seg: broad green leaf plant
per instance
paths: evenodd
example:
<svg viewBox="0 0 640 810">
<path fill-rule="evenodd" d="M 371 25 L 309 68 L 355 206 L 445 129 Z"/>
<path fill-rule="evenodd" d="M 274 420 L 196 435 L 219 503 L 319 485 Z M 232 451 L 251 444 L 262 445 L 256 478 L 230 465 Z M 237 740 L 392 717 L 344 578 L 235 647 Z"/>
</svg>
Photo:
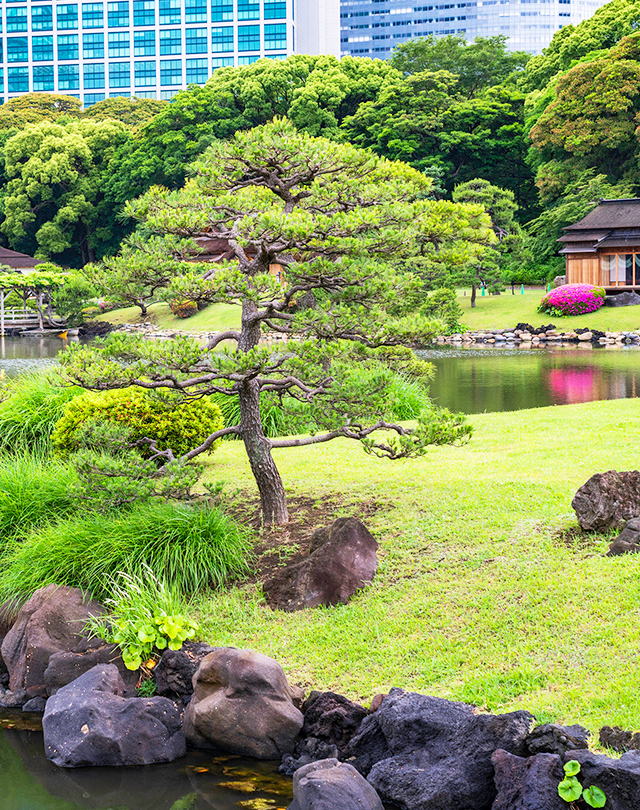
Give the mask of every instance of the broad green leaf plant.
<svg viewBox="0 0 640 810">
<path fill-rule="evenodd" d="M 596 786 L 591 786 L 584 788 L 578 779 L 578 775 L 581 769 L 580 763 L 575 760 L 571 760 L 564 765 L 565 778 L 558 785 L 558 795 L 573 808 L 575 807 L 574 803 L 581 800 L 587 805 L 592 808 L 601 808 L 606 806 L 606 796 L 604 792 Z"/>
</svg>

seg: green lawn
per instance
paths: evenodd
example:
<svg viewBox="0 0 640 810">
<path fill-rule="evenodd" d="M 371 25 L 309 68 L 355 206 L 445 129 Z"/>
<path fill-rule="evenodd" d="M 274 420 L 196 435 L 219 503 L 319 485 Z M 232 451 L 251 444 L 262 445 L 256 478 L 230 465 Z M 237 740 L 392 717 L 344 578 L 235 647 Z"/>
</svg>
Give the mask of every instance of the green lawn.
<svg viewBox="0 0 640 810">
<path fill-rule="evenodd" d="M 113 310 L 99 317 L 98 320 L 107 321 L 116 325 L 121 325 L 125 323 L 138 323 L 144 321 L 151 321 L 161 329 L 177 329 L 185 331 L 191 331 L 214 332 L 239 328 L 241 311 L 240 307 L 227 304 L 213 304 L 188 319 L 180 319 L 173 315 L 168 304 L 164 303 L 158 303 L 150 305 L 147 317 L 141 318 L 139 307 L 130 307 Z"/>
<path fill-rule="evenodd" d="M 565 543 L 557 532 L 577 525 L 570 504 L 574 491 L 595 471 L 634 469 L 639 464 L 635 439 L 640 427 L 640 411 L 634 399 L 472 416 L 476 435 L 464 448 L 435 448 L 419 459 L 390 462 L 367 456 L 357 444 L 342 440 L 312 447 L 275 451 L 289 494 L 305 494 L 317 500 L 343 498 L 342 514 L 349 514 L 359 503 L 374 500 L 382 506 L 367 522 L 380 544 L 380 570 L 373 584 L 345 606 L 286 614 L 269 610 L 256 588 L 243 584 L 199 602 L 206 637 L 214 644 L 249 647 L 280 660 L 292 680 L 312 688 L 333 689 L 365 702 L 394 685 L 448 698 L 469 700 L 493 710 L 529 709 L 542 721 L 581 722 L 596 732 L 603 724 L 640 728 L 640 702 L 638 653 L 640 638 L 640 555 L 606 559 L 607 537 L 588 537 Z M 229 489 L 255 489 L 241 443 L 225 441 L 212 458 L 207 478 L 227 481 Z"/>
<path fill-rule="evenodd" d="M 558 329 L 567 330 L 588 326 L 602 331 L 629 331 L 640 328 L 640 307 L 622 307 L 616 308 L 604 307 L 593 313 L 577 316 L 554 318 L 547 314 L 537 312 L 537 308 L 546 291 L 543 287 L 531 289 L 526 288 L 524 294 L 520 294 L 520 287 L 516 285 L 516 294 L 512 296 L 510 288 L 499 296 L 477 296 L 475 309 L 470 308 L 470 292 L 466 289 L 466 296 L 460 290 L 458 299 L 463 311 L 462 322 L 469 330 L 484 328 L 514 328 L 519 321 L 536 326 L 554 323 Z"/>
</svg>

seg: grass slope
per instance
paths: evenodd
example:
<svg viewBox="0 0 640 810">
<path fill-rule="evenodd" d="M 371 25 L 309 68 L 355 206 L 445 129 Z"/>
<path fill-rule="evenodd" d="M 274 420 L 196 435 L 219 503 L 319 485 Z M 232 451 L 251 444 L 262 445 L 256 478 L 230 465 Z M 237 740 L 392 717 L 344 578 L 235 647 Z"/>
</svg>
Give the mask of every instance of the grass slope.
<svg viewBox="0 0 640 810">
<path fill-rule="evenodd" d="M 141 318 L 139 307 L 130 307 L 113 310 L 98 317 L 98 320 L 106 321 L 116 325 L 121 325 L 125 323 L 138 323 L 144 321 L 150 321 L 163 329 L 179 329 L 185 331 L 193 331 L 214 332 L 239 328 L 241 311 L 239 307 L 227 304 L 213 304 L 188 319 L 180 319 L 173 315 L 168 304 L 164 303 L 156 303 L 149 307 L 147 317 Z"/>
<path fill-rule="evenodd" d="M 520 322 L 537 326 L 554 323 L 558 329 L 567 330 L 583 327 L 587 327 L 605 331 L 629 331 L 640 328 L 640 307 L 623 307 L 619 308 L 603 307 L 596 312 L 583 315 L 554 318 L 547 314 L 537 312 L 537 308 L 545 293 L 545 288 L 525 289 L 524 295 L 520 293 L 520 288 L 516 286 L 516 294 L 512 296 L 510 288 L 499 296 L 477 296 L 476 309 L 471 309 L 469 289 L 465 297 L 460 290 L 458 299 L 463 311 L 462 322 L 469 330 L 484 328 L 513 328 Z"/>
<path fill-rule="evenodd" d="M 255 588 L 245 584 L 199 602 L 206 637 L 213 643 L 256 649 L 279 660 L 294 681 L 366 700 L 394 685 L 443 697 L 468 700 L 493 710 L 529 709 L 542 721 L 582 722 L 596 732 L 604 724 L 638 728 L 640 713 L 637 652 L 640 638 L 640 555 L 606 559 L 607 537 L 582 537 L 572 543 L 557 537 L 559 530 L 577 525 L 570 504 L 575 490 L 596 471 L 637 468 L 637 447 L 626 439 L 639 433 L 640 413 L 634 399 L 472 416 L 476 435 L 466 447 L 432 449 L 424 458 L 391 462 L 368 457 L 357 444 L 342 440 L 312 447 L 274 451 L 289 493 L 310 495 L 320 504 L 333 497 L 343 498 L 343 514 L 349 514 L 354 505 L 374 498 L 384 506 L 367 522 L 380 543 L 380 570 L 374 582 L 347 605 L 288 614 L 270 611 Z M 212 459 L 209 477 L 254 489 L 241 443 L 224 442 Z"/>
</svg>

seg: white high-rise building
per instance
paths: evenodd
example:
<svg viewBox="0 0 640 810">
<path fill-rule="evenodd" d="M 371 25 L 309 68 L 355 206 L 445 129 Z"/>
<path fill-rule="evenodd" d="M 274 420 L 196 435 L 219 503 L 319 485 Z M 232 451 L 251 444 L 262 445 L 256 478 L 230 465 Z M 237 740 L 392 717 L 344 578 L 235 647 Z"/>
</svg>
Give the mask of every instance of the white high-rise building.
<svg viewBox="0 0 640 810">
<path fill-rule="evenodd" d="M 76 96 L 87 106 L 112 96 L 132 96 L 168 99 L 190 84 L 203 84 L 217 67 L 252 63 L 260 58 L 282 59 L 294 53 L 340 55 L 339 0 L 168 0 L 119 0 L 115 2 L 62 3 L 51 0 L 6 0 L 0 6 L 0 102 L 28 92 L 53 92 Z"/>
<path fill-rule="evenodd" d="M 341 0 L 341 55 L 367 56 L 384 59 L 389 57 L 393 49 L 411 39 L 430 35 L 463 35 L 469 42 L 478 37 L 501 35 L 508 37 L 507 48 L 511 51 L 523 50 L 535 54 L 547 46 L 556 31 L 571 23 L 575 25 L 591 15 L 608 0 L 461 0 L 428 4 L 423 0 L 414 0 L 420 5 L 413 5 L 405 0 Z"/>
</svg>

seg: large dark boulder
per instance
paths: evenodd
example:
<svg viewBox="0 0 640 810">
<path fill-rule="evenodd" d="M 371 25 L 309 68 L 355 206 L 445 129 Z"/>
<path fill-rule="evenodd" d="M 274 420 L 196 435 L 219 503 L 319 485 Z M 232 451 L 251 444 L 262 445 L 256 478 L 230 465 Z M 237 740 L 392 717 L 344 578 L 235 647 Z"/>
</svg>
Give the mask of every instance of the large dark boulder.
<svg viewBox="0 0 640 810">
<path fill-rule="evenodd" d="M 605 298 L 605 306 L 614 307 L 623 307 L 640 305 L 640 295 L 639 295 L 633 291 L 625 291 L 620 293 L 608 295 Z"/>
<path fill-rule="evenodd" d="M 624 754 L 618 759 L 614 759 L 588 751 L 581 750 L 572 752 L 564 757 L 565 762 L 573 758 L 581 764 L 580 780 L 583 786 L 595 785 L 605 792 L 607 799 L 606 810 L 638 810 L 640 806 L 640 752 L 632 751 Z"/>
<path fill-rule="evenodd" d="M 326 759 L 303 766 L 296 773 L 293 780 L 294 799 L 288 810 L 383 810 L 382 802 L 376 792 L 358 772 L 349 764 L 341 763 L 336 759 Z"/>
<path fill-rule="evenodd" d="M 491 756 L 495 772 L 494 778 L 497 794 L 491 810 L 568 810 L 568 805 L 558 796 L 558 786 L 564 775 L 561 757 L 548 753 L 541 753 L 526 759 L 511 754 L 499 749 Z"/>
<path fill-rule="evenodd" d="M 314 700 L 303 707 L 304 715 L 304 723 L 295 747 L 294 755 L 285 759 L 280 770 L 290 775 L 299 768 L 313 761 L 331 758 L 339 758 L 343 756 L 350 741 L 358 729 L 362 721 L 369 713 L 365 708 L 341 695 L 332 692 L 318 693 Z"/>
<path fill-rule="evenodd" d="M 526 745 L 529 755 L 535 755 L 541 753 L 550 753 L 562 756 L 569 751 L 588 748 L 588 742 L 590 735 L 590 731 L 580 725 L 564 726 L 553 724 L 544 724 L 534 728 L 531 733 L 527 736 Z"/>
<path fill-rule="evenodd" d="M 526 740 L 533 723 L 533 716 L 524 711 L 501 715 L 478 714 L 472 705 L 392 689 L 375 713 L 365 718 L 346 751 L 348 759 L 369 781 L 384 801 L 392 802 L 405 810 L 490 810 L 496 794 L 493 778 L 492 754 L 500 748 L 521 756 L 527 755 Z"/>
<path fill-rule="evenodd" d="M 610 749 L 619 753 L 623 753 L 632 750 L 640 750 L 640 732 L 632 732 L 616 726 L 613 727 L 605 726 L 600 729 L 599 736 L 599 741 L 602 746 Z"/>
<path fill-rule="evenodd" d="M 291 690 L 283 670 L 276 661 L 259 653 L 227 647 L 218 649 L 203 658 L 193 678 L 194 692 L 185 712 L 184 731 L 189 743 L 197 747 L 213 747 L 266 760 L 280 759 L 293 751 L 295 741 L 303 723 L 303 715 L 293 704 Z"/>
<path fill-rule="evenodd" d="M 622 527 L 626 522 L 635 517 L 640 517 L 640 470 L 618 472 L 612 469 L 604 473 L 597 473 L 578 489 L 572 501 L 572 506 L 576 513 L 581 528 L 585 530 L 606 530 L 617 527 Z"/>
<path fill-rule="evenodd" d="M 127 670 L 117 644 L 107 644 L 100 639 L 92 639 L 83 639 L 76 649 L 69 652 L 56 652 L 49 659 L 48 665 L 44 673 L 44 681 L 48 695 L 53 695 L 61 688 L 70 683 L 97 665 L 104 664 L 115 664 L 125 685 L 125 697 L 132 697 L 136 695 L 136 688 L 140 675 L 139 670 L 133 671 Z"/>
<path fill-rule="evenodd" d="M 347 602 L 356 591 L 370 584 L 377 570 L 377 543 L 366 527 L 354 518 L 340 518 L 328 527 L 317 530 L 312 537 L 310 555 L 300 562 L 285 566 L 262 585 L 268 604 L 274 609 L 278 608 L 289 612 L 302 609 Z"/>
<path fill-rule="evenodd" d="M 624 526 L 622 531 L 611 543 L 606 556 L 617 556 L 628 553 L 636 553 L 640 552 L 640 518 L 631 518 Z"/>
<path fill-rule="evenodd" d="M 15 622 L 2 642 L 1 653 L 10 675 L 9 686 L 12 692 L 23 688 L 29 696 L 46 696 L 44 673 L 53 654 L 74 649 L 83 638 L 85 625 L 92 616 L 101 615 L 104 609 L 99 603 L 87 599 L 80 590 L 63 586 L 50 585 L 36 591 L 19 612 Z"/>
<path fill-rule="evenodd" d="M 182 732 L 180 714 L 174 703 L 164 697 L 142 698 L 124 698 L 125 687 L 115 664 L 97 665 L 48 699 L 43 719 L 44 744 L 47 758 L 62 767 L 139 765 L 171 761 L 186 754 L 186 743 Z"/>
<path fill-rule="evenodd" d="M 180 650 L 165 649 L 159 661 L 154 670 L 154 675 L 158 694 L 180 702 L 184 704 L 188 703 L 193 692 L 193 677 L 202 659 L 208 654 L 215 651 L 214 647 L 205 643 L 186 641 Z"/>
</svg>

